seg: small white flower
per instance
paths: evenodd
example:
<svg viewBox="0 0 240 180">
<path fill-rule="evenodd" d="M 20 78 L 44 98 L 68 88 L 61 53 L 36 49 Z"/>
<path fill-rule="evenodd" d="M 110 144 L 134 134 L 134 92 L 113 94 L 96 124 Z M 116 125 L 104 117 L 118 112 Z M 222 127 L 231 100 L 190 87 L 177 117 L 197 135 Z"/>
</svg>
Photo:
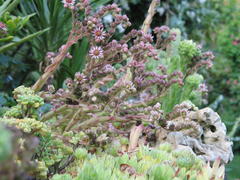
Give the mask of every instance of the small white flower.
<svg viewBox="0 0 240 180">
<path fill-rule="evenodd" d="M 93 32 L 95 40 L 95 41 L 99 42 L 103 40 L 104 40 L 104 39 L 106 35 L 106 34 L 103 30 L 102 28 L 96 28 Z"/>
<path fill-rule="evenodd" d="M 75 4 L 75 0 L 62 0 L 62 1 L 64 5 L 64 7 L 68 8 L 73 9 Z"/>
<path fill-rule="evenodd" d="M 104 57 L 103 53 L 103 49 L 101 47 L 95 46 L 91 48 L 89 52 L 89 56 L 93 59 L 99 59 Z"/>
</svg>

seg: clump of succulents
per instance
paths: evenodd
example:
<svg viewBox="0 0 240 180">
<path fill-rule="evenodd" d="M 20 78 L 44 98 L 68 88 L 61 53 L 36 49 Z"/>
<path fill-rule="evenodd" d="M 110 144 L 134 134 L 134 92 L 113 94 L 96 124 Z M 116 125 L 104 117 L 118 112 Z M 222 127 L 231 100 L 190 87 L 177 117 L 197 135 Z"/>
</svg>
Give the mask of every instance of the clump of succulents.
<svg viewBox="0 0 240 180">
<path fill-rule="evenodd" d="M 14 98 L 15 98 L 18 104 L 7 111 L 4 115 L 6 117 L 22 118 L 25 117 L 37 119 L 38 118 L 38 114 L 37 109 L 44 104 L 44 100 L 40 96 L 36 95 L 32 89 L 27 87 L 21 86 L 20 86 L 13 91 Z"/>
<path fill-rule="evenodd" d="M 134 154 L 130 155 L 124 154 L 123 156 L 119 156 L 115 157 L 110 155 L 104 154 L 101 156 L 97 156 L 90 154 L 88 154 L 86 149 L 78 149 L 74 154 L 76 158 L 73 164 L 66 169 L 66 173 L 62 174 L 57 174 L 52 177 L 51 180 L 61 180 L 65 178 L 70 180 L 97 179 L 108 179 L 113 180 L 118 179 L 122 180 L 124 179 L 141 180 L 150 179 L 148 180 L 182 179 L 223 179 L 224 173 L 224 167 L 219 164 L 220 161 L 216 161 L 213 168 L 207 165 L 194 154 L 190 151 L 186 150 L 179 151 L 175 151 L 171 144 L 165 143 L 154 149 L 147 147 L 143 146 Z"/>
<path fill-rule="evenodd" d="M 73 26 L 67 41 L 51 59 L 51 64 L 46 68 L 45 72 L 31 88 L 22 86 L 14 90 L 13 94 L 18 104 L 5 113 L 1 121 L 14 126 L 26 133 L 34 134 L 40 141 L 32 158 L 37 162 L 38 166 L 35 170 L 36 176 L 40 179 L 64 180 L 77 179 L 83 180 L 92 179 L 162 179 L 167 178 L 172 179 L 191 178 L 223 178 L 222 167 L 220 173 L 214 175 L 215 169 L 208 166 L 204 169 L 206 164 L 189 151 L 175 151 L 172 145 L 167 144 L 157 145 L 156 132 L 160 127 L 170 131 L 171 127 L 167 126 L 167 121 L 171 121 L 175 105 L 189 98 L 191 93 L 197 90 L 203 79 L 197 72 L 202 66 L 211 66 L 213 55 L 208 52 L 202 52 L 201 48 L 191 41 L 181 40 L 179 32 L 170 29 L 166 26 L 158 27 L 153 30 L 153 34 L 148 33 L 148 28 L 144 27 L 143 30 L 133 30 L 126 34 L 119 41 L 113 38 L 116 28 L 120 25 L 125 28 L 131 25 L 127 16 L 121 14 L 121 9 L 115 4 L 104 6 L 96 12 L 92 12 L 90 4 L 87 0 L 73 1 L 65 0 L 63 5 L 72 11 L 73 17 Z M 85 67 L 82 72 L 77 72 L 73 78 L 66 79 L 64 88 L 56 89 L 49 83 L 47 89 L 39 92 L 52 76 L 66 56 L 70 56 L 68 49 L 81 38 L 87 38 L 89 42 L 89 52 L 86 56 L 87 60 Z M 44 102 L 52 105 L 51 111 L 40 115 L 37 110 Z M 104 23 L 102 18 L 110 13 L 114 20 L 110 23 Z M 78 15 L 79 11 L 84 15 L 80 19 Z M 150 22 L 145 22 L 146 26 Z M 218 169 L 219 164 L 215 164 Z"/>
<path fill-rule="evenodd" d="M 47 178 L 48 168 L 54 169 L 61 168 L 61 161 L 66 158 L 73 154 L 73 148 L 77 146 L 80 140 L 84 137 L 84 133 L 80 132 L 78 133 L 74 133 L 70 131 L 64 133 L 60 135 L 58 131 L 54 131 L 48 126 L 50 122 L 43 122 L 39 120 L 37 112 L 39 107 L 44 103 L 42 98 L 38 95 L 30 88 L 20 86 L 14 90 L 13 94 L 18 104 L 10 109 L 4 114 L 3 118 L 0 118 L 0 121 L 10 126 L 16 127 L 26 133 L 34 135 L 38 137 L 40 141 L 39 145 L 35 150 L 35 155 L 37 162 L 38 166 L 36 170 L 36 175 L 41 178 Z M 59 166 L 55 165 L 59 163 Z M 56 167 L 50 167 L 54 165 Z M 7 148 L 8 146 L 4 147 Z"/>
<path fill-rule="evenodd" d="M 25 86 L 20 86 L 13 91 L 14 97 L 16 100 L 18 104 L 7 111 L 5 113 L 3 118 L 0 118 L 1 121 L 7 123 L 8 125 L 12 125 L 22 130 L 26 133 L 30 133 L 34 134 L 36 132 L 41 133 L 43 134 L 47 132 L 47 128 L 46 124 L 38 120 L 38 114 L 37 109 L 44 104 L 44 102 L 42 98 L 34 93 L 34 92 L 31 88 L 23 87 Z"/>
</svg>

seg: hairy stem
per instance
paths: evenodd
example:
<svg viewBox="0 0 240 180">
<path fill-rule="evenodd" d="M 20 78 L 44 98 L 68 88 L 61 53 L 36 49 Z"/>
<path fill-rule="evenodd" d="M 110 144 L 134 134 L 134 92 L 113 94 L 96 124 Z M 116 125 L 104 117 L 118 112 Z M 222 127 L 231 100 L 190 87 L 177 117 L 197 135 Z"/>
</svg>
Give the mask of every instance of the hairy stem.
<svg viewBox="0 0 240 180">
<path fill-rule="evenodd" d="M 100 116 L 94 117 L 88 120 L 81 123 L 77 129 L 78 131 L 84 129 L 90 128 L 91 127 L 95 127 L 99 125 L 100 123 L 113 122 L 126 122 L 124 123 L 132 121 L 134 122 L 139 120 L 143 120 L 147 118 L 146 117 L 145 115 L 129 115 L 124 117 L 114 116 L 101 116 L 101 112 L 99 115 Z M 104 114 L 103 112 L 102 114 Z"/>
<path fill-rule="evenodd" d="M 73 22 L 72 24 L 72 29 L 69 36 L 67 41 L 65 45 L 63 47 L 59 55 L 54 58 L 53 63 L 46 67 L 46 68 L 43 75 L 42 73 L 42 75 L 32 87 L 33 90 L 36 91 L 36 92 L 41 90 L 41 89 L 47 81 L 54 73 L 58 68 L 59 66 L 65 58 L 67 54 L 69 49 L 75 42 L 73 32 L 75 27 Z M 72 17 L 74 23 L 74 13 L 72 10 Z"/>
<path fill-rule="evenodd" d="M 67 105 L 63 105 L 63 106 L 59 108 L 55 111 L 51 111 L 47 113 L 43 116 L 42 115 L 41 121 L 43 121 L 43 122 L 48 120 L 55 116 L 56 114 L 60 112 L 64 112 L 67 108 Z"/>
<path fill-rule="evenodd" d="M 39 92 L 49 78 L 52 76 L 59 66 L 66 56 L 69 48 L 71 47 L 73 43 L 71 39 L 70 41 L 68 41 L 59 55 L 57 56 L 56 57 L 53 62 L 54 62 L 54 63 L 48 66 L 45 70 L 44 74 L 42 74 L 42 75 L 33 86 L 32 89 L 37 92 L 38 90 Z"/>
<path fill-rule="evenodd" d="M 65 131 L 69 131 L 70 129 L 71 128 L 72 128 L 77 120 L 78 115 L 80 115 L 82 111 L 81 107 L 73 116 L 71 120 L 68 124 L 66 128 L 65 127 Z"/>
</svg>

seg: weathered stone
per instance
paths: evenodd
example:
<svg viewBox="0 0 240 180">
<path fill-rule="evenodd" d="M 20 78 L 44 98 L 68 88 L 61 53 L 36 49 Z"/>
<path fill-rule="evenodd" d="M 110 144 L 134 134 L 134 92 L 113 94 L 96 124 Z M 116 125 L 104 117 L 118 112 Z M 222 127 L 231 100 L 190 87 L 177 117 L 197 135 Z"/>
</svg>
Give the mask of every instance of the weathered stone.
<svg viewBox="0 0 240 180">
<path fill-rule="evenodd" d="M 195 154 L 206 161 L 214 162 L 217 158 L 221 158 L 223 163 L 227 163 L 232 160 L 233 156 L 232 149 L 232 143 L 229 139 L 226 134 L 226 128 L 219 115 L 210 108 L 206 108 L 199 110 L 191 108 L 184 117 L 180 116 L 171 120 L 169 120 L 167 126 L 167 130 L 162 128 L 157 131 L 156 135 L 158 139 L 158 143 L 167 142 L 175 145 L 176 149 L 184 147 L 182 146 L 190 147 Z"/>
</svg>

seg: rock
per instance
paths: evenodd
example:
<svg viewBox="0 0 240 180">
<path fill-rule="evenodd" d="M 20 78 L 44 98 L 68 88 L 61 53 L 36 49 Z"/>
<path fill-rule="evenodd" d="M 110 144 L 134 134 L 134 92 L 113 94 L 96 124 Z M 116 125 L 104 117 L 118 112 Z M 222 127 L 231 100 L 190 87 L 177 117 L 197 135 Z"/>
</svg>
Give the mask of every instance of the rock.
<svg viewBox="0 0 240 180">
<path fill-rule="evenodd" d="M 167 126 L 167 130 L 162 128 L 159 129 L 156 134 L 158 143 L 167 142 L 171 143 L 177 148 L 183 148 L 183 146 L 190 147 L 195 154 L 199 157 L 207 161 L 213 162 L 219 158 L 221 158 L 222 162 L 226 164 L 227 163 L 232 160 L 233 156 L 232 149 L 232 143 L 229 139 L 226 134 L 226 128 L 219 115 L 210 108 L 199 109 L 201 110 L 191 108 L 187 110 L 186 116 L 180 116 L 168 121 Z M 178 111 L 180 106 L 182 104 L 178 105 Z M 186 105 L 184 105 L 185 110 L 186 112 Z"/>
</svg>

